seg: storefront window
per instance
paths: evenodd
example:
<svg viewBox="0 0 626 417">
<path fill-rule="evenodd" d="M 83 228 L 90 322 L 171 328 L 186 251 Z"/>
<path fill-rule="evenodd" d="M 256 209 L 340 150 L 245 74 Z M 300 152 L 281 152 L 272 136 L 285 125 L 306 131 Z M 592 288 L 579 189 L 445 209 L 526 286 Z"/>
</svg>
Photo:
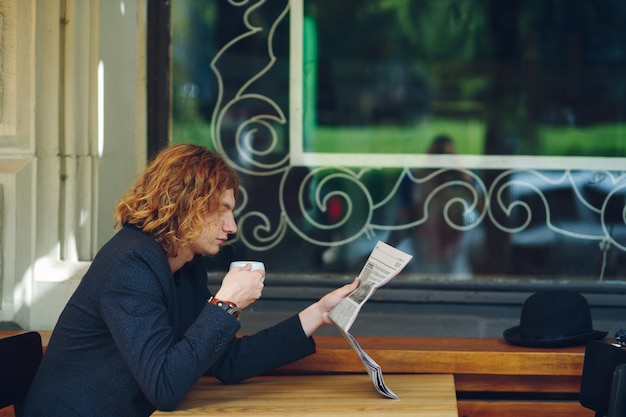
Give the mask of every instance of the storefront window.
<svg viewBox="0 0 626 417">
<path fill-rule="evenodd" d="M 313 275 L 358 273 L 364 260 L 379 239 L 415 255 L 404 272 L 406 277 L 454 279 L 513 278 L 535 280 L 626 281 L 626 32 L 622 29 L 626 8 L 621 1 L 497 0 L 345 0 L 241 1 L 178 0 L 172 3 L 172 141 L 202 143 L 225 155 L 241 173 L 243 186 L 237 212 L 239 231 L 230 248 L 214 261 L 225 264 L 233 258 L 263 260 L 272 271 Z"/>
</svg>

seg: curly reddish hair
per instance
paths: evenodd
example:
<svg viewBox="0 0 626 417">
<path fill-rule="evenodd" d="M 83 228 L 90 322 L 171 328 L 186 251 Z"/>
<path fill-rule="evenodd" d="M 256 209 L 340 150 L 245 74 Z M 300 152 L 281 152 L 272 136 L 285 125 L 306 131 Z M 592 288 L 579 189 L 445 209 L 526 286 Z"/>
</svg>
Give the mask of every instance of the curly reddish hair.
<svg viewBox="0 0 626 417">
<path fill-rule="evenodd" d="M 177 256 L 178 248 L 185 246 L 198 238 L 201 234 L 204 224 L 204 216 L 218 209 L 221 197 L 226 190 L 233 189 L 236 199 L 239 182 L 239 178 L 235 170 L 219 155 L 201 146 L 189 144 L 181 144 L 165 148 L 151 161 L 142 175 L 117 206 L 115 210 L 115 226 L 134 225 L 153 237 L 163 248 L 169 257 Z"/>
</svg>

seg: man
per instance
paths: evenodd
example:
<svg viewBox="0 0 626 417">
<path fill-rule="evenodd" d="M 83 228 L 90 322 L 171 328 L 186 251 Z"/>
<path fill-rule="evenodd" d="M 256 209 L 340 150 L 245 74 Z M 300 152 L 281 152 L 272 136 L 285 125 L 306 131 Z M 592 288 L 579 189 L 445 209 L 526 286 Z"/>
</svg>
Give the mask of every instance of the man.
<svg viewBox="0 0 626 417">
<path fill-rule="evenodd" d="M 209 372 L 225 383 L 235 383 L 313 353 L 316 349 L 311 335 L 320 327 L 329 323 L 328 312 L 359 285 L 357 280 L 328 294 L 296 315 L 255 335 L 237 338 L 239 312 L 260 297 L 263 289 L 264 270 L 250 271 L 250 265 L 232 270 L 226 274 L 218 291 L 212 296 L 207 288 L 203 257 L 216 255 L 237 228 L 233 213 L 239 181 L 236 172 L 219 156 L 197 145 L 176 145 L 165 149 L 152 161 L 134 186 L 116 208 L 116 224 L 122 228 L 99 252 L 63 311 L 53 332 L 45 355 L 19 415 L 55 417 L 114 417 L 149 416 L 155 409 L 172 410 L 204 373 Z"/>
</svg>

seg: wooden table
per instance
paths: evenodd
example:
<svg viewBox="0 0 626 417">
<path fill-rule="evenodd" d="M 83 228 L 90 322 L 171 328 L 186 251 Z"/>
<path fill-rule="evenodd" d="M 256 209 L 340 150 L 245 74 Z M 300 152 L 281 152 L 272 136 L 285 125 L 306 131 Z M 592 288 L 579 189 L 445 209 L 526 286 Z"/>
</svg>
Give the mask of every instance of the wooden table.
<svg viewBox="0 0 626 417">
<path fill-rule="evenodd" d="M 156 412 L 153 416 L 200 416 L 229 415 L 274 416 L 301 416 L 305 415 L 326 416 L 349 415 L 370 416 L 385 416 L 408 415 L 418 417 L 458 417 L 453 375 L 400 374 L 384 375 L 385 383 L 401 399 L 390 399 L 378 393 L 368 375 L 364 373 L 345 375 L 279 375 L 255 377 L 236 385 L 224 385 L 211 377 L 203 377 L 194 388 L 182 401 L 175 412 Z"/>
</svg>

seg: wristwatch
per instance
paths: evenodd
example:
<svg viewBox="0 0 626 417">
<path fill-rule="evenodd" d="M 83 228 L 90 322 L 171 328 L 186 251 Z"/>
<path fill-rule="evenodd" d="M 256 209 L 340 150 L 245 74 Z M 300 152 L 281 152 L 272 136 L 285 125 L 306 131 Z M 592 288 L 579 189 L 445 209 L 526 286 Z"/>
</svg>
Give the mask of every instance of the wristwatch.
<svg viewBox="0 0 626 417">
<path fill-rule="evenodd" d="M 236 304 L 231 302 L 220 300 L 212 296 L 206 301 L 212 304 L 217 306 L 225 311 L 229 314 L 233 315 L 238 321 L 241 315 L 241 311 Z"/>
</svg>

